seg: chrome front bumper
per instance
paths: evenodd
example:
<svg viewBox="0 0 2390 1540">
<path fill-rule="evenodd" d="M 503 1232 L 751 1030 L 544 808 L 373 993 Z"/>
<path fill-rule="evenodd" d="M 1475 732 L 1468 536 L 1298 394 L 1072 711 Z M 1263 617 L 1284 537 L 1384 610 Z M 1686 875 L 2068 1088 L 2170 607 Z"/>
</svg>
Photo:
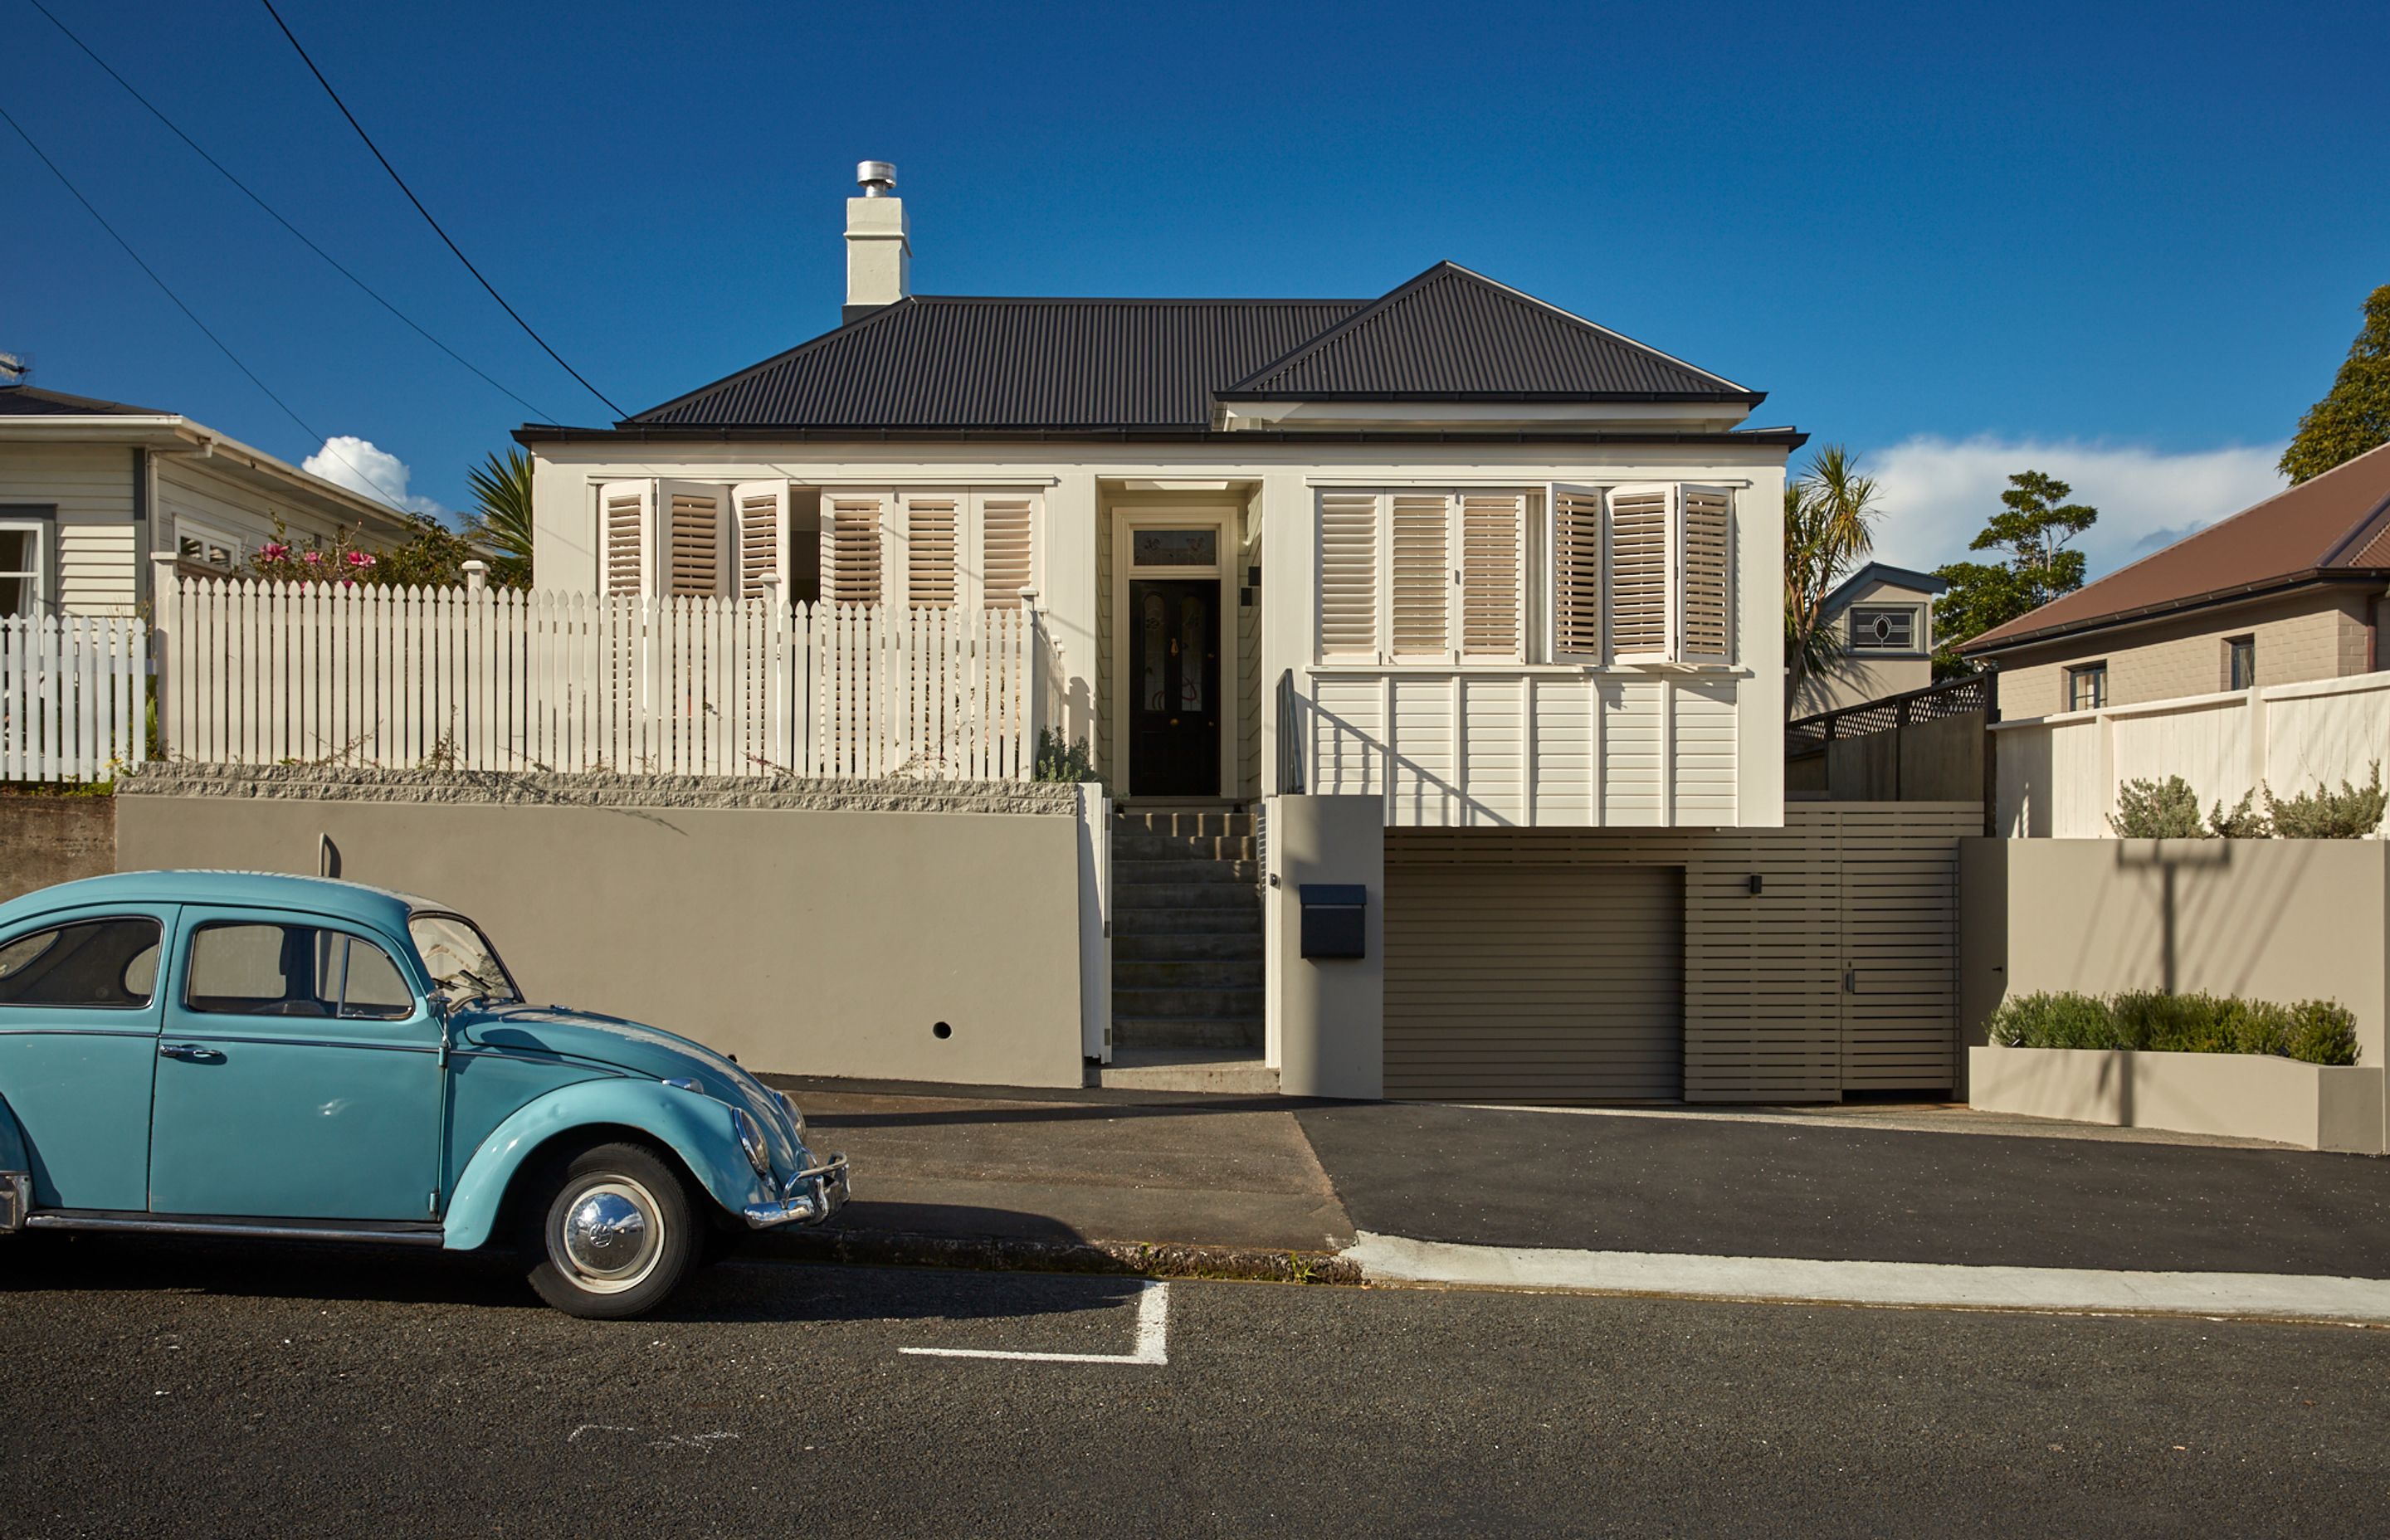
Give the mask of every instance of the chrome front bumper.
<svg viewBox="0 0 2390 1540">
<path fill-rule="evenodd" d="M 824 1163 L 794 1173 L 782 1187 L 783 1196 L 777 1200 L 746 1205 L 742 1213 L 750 1228 L 764 1229 L 792 1224 L 815 1224 L 823 1221 L 847 1201 L 849 1196 L 848 1160 L 843 1154 L 832 1154 Z"/>
</svg>

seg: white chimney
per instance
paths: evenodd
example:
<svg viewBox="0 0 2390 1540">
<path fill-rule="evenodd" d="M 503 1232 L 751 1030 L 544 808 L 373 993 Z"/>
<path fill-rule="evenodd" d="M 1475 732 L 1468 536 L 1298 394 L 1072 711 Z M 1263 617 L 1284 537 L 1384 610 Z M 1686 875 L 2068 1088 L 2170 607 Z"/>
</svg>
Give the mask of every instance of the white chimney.
<svg viewBox="0 0 2390 1540">
<path fill-rule="evenodd" d="M 896 168 L 890 162 L 867 160 L 858 163 L 856 176 L 863 193 L 847 200 L 847 286 L 842 319 L 848 322 L 909 295 L 909 232 L 901 199 L 894 196 Z"/>
</svg>

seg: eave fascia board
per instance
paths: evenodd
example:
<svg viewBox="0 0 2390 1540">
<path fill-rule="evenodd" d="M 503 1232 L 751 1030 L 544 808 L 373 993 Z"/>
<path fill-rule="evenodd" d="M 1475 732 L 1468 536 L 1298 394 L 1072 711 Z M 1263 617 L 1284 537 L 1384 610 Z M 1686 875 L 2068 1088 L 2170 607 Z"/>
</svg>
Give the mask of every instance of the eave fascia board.
<svg viewBox="0 0 2390 1540">
<path fill-rule="evenodd" d="M 2390 582 L 2390 568 L 2315 570 L 2254 581 L 2250 584 L 2118 611 L 2007 637 L 1986 646 L 1981 636 L 1959 646 L 1960 656 L 1995 661 L 2012 651 L 2152 623 L 2171 618 L 2316 588 L 2376 585 Z"/>
</svg>

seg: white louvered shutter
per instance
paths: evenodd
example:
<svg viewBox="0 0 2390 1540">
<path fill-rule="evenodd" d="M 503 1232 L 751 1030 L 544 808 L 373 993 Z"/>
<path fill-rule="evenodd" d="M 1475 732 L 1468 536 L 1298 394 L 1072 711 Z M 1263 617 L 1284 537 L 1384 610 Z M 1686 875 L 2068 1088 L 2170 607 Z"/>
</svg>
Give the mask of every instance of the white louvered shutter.
<svg viewBox="0 0 2390 1540">
<path fill-rule="evenodd" d="M 650 480 L 605 482 L 599 488 L 599 557 L 602 589 L 609 596 L 636 597 L 652 590 L 655 482 Z"/>
<path fill-rule="evenodd" d="M 899 499 L 903 534 L 906 604 L 914 608 L 949 609 L 957 602 L 959 577 L 958 545 L 966 497 L 962 493 L 904 494 Z"/>
<path fill-rule="evenodd" d="M 664 570 L 661 575 L 663 593 L 677 597 L 720 597 L 730 593 L 731 524 L 728 486 L 663 481 L 658 492 L 664 504 Z"/>
<path fill-rule="evenodd" d="M 1460 649 L 1464 657 L 1521 660 L 1523 631 L 1524 568 L 1523 546 L 1526 496 L 1521 493 L 1463 493 L 1459 497 L 1460 556 L 1458 590 Z"/>
<path fill-rule="evenodd" d="M 881 494 L 835 492 L 823 494 L 820 520 L 820 600 L 841 606 L 872 606 L 881 603 L 882 529 L 887 498 Z"/>
<path fill-rule="evenodd" d="M 737 597 L 746 601 L 765 597 L 766 580 L 773 582 L 783 603 L 790 597 L 790 499 L 789 484 L 784 481 L 737 483 L 731 490 Z"/>
<path fill-rule="evenodd" d="M 1034 584 L 1032 539 L 1040 500 L 1035 494 L 986 492 L 973 495 L 973 525 L 981 546 L 975 568 L 980 574 L 983 608 L 993 610 L 1018 610 L 1022 606 L 1021 592 Z"/>
<path fill-rule="evenodd" d="M 1324 493 L 1320 496 L 1319 531 L 1318 650 L 1321 659 L 1377 661 L 1379 655 L 1379 533 L 1382 497 L 1372 494 Z"/>
<path fill-rule="evenodd" d="M 1391 494 L 1392 559 L 1390 650 L 1395 658 L 1448 660 L 1451 652 L 1450 610 L 1454 563 L 1451 546 L 1451 498 L 1446 494 L 1397 493 Z"/>
<path fill-rule="evenodd" d="M 1726 663 L 1732 660 L 1732 589 L 1731 490 L 1720 487 L 1688 485 L 1680 488 L 1679 595 L 1680 660 L 1695 662 Z"/>
<path fill-rule="evenodd" d="M 1677 488 L 1669 485 L 1630 485 L 1612 489 L 1607 548 L 1609 638 L 1613 654 L 1619 661 L 1668 661 L 1672 656 L 1671 570 Z"/>
<path fill-rule="evenodd" d="M 1555 485 L 1548 494 L 1553 520 L 1551 571 L 1554 656 L 1596 663 L 1603 658 L 1601 556 L 1604 499 L 1600 488 Z"/>
</svg>

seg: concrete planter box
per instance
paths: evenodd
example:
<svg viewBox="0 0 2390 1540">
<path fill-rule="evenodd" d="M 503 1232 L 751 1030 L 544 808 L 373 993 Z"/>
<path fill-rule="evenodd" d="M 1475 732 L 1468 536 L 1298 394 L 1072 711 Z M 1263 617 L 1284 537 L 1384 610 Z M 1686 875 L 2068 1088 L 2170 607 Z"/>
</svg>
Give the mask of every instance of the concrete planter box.
<svg viewBox="0 0 2390 1540">
<path fill-rule="evenodd" d="M 1992 1046 L 1970 1048 L 1971 1105 L 1979 1110 L 2098 1123 L 2265 1139 L 2313 1149 L 2380 1154 L 2384 1151 L 2385 1077 L 2378 1066 L 2324 1067 L 2269 1056 L 2147 1051 L 2051 1049 Z"/>
</svg>

